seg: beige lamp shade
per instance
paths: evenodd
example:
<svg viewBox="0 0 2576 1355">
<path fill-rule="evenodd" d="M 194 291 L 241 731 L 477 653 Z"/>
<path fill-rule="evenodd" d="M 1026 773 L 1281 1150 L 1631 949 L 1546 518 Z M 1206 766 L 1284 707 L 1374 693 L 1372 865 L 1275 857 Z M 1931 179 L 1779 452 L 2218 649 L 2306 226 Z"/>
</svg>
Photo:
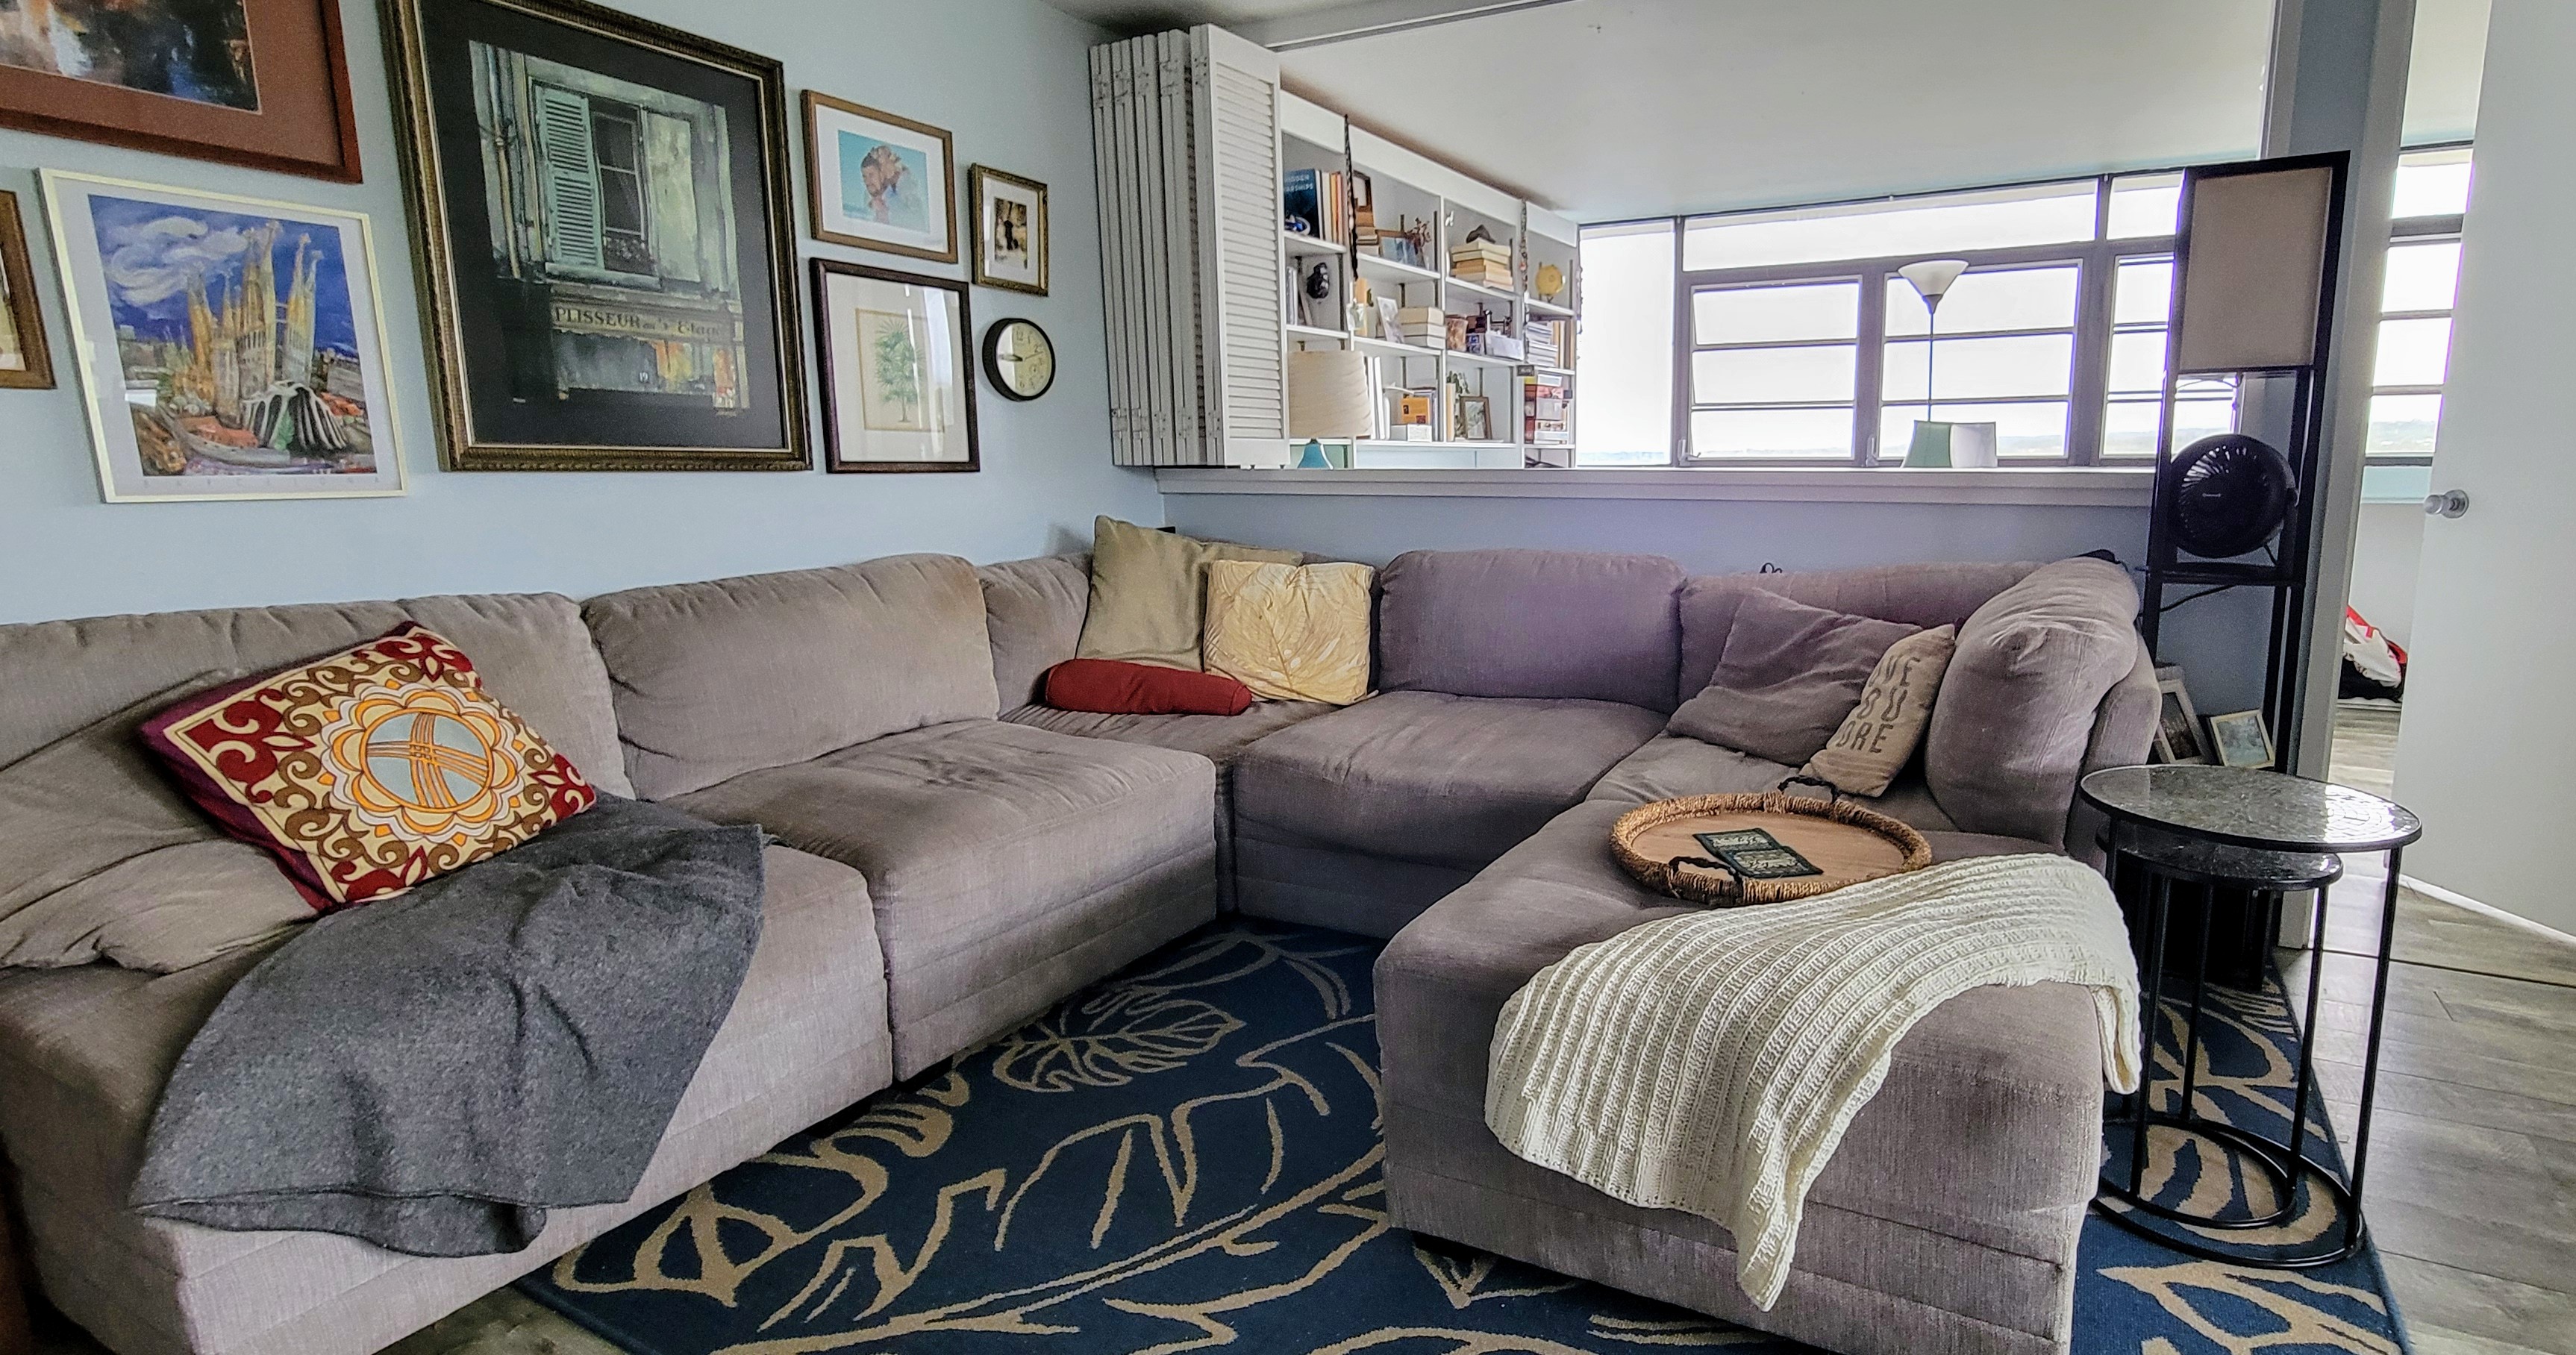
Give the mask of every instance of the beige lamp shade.
<svg viewBox="0 0 2576 1355">
<path fill-rule="evenodd" d="M 1371 388 L 1368 361 L 1363 354 L 1345 349 L 1299 349 L 1288 353 L 1288 434 L 1291 439 L 1368 437 L 1374 430 L 1377 393 Z"/>
</svg>

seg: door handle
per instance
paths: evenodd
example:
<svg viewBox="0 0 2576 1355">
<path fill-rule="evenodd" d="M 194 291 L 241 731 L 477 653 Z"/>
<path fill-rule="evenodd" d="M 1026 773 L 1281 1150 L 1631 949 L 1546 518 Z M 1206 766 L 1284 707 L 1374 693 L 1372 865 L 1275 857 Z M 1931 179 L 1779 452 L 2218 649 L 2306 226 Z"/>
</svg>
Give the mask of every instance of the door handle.
<svg viewBox="0 0 2576 1355">
<path fill-rule="evenodd" d="M 2468 510 L 2470 503 L 2470 496 L 2463 490 L 2454 489 L 2428 496 L 2424 501 L 2423 508 L 2426 515 L 2452 519 L 2462 518 Z"/>
</svg>

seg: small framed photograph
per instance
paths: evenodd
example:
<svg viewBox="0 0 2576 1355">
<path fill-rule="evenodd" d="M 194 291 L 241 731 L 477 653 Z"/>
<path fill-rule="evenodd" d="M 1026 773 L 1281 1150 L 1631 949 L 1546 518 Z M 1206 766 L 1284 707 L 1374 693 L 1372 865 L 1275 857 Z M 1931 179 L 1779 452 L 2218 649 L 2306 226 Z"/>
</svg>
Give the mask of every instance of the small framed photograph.
<svg viewBox="0 0 2576 1355">
<path fill-rule="evenodd" d="M 2168 664 L 2157 669 L 2161 706 L 2154 744 L 2155 761 L 2166 763 L 2208 764 L 2213 761 L 2202 741 L 2200 719 L 2189 694 L 2183 669 Z"/>
<path fill-rule="evenodd" d="M 31 265 L 16 193 L 0 192 L 0 388 L 49 389 L 55 385 L 41 309 L 35 293 Z"/>
<path fill-rule="evenodd" d="M 1468 441 L 1493 441 L 1489 398 L 1479 395 L 1460 396 L 1461 422 L 1461 436 Z"/>
<path fill-rule="evenodd" d="M 808 145 L 808 175 L 813 235 L 823 241 L 945 263 L 957 262 L 958 250 L 954 227 L 952 138 L 944 129 L 808 90 L 803 97 Z"/>
<path fill-rule="evenodd" d="M 71 322 L 72 350 L 85 389 L 104 496 L 110 502 L 401 495 L 404 491 L 369 219 L 362 214 L 47 170 L 41 173 Z"/>
<path fill-rule="evenodd" d="M 2249 710 L 2209 717 L 2208 724 L 2211 745 L 2221 766 L 2269 769 L 2275 764 L 2275 751 L 2261 712 Z"/>
<path fill-rule="evenodd" d="M 915 276 L 817 258 L 813 263 L 813 290 L 822 369 L 828 471 L 840 472 L 977 471 L 979 464 L 966 289 L 961 281 Z"/>
<path fill-rule="evenodd" d="M 1049 227 L 1046 185 L 977 164 L 969 170 L 971 209 L 975 225 L 972 273 L 975 284 L 1043 295 L 1048 292 Z"/>
</svg>

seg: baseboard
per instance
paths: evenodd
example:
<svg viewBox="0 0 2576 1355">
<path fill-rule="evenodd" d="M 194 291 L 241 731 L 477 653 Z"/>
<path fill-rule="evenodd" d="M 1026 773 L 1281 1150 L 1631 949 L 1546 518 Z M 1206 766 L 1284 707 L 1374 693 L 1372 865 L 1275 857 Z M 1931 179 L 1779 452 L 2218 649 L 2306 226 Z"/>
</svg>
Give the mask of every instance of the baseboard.
<svg viewBox="0 0 2576 1355">
<path fill-rule="evenodd" d="M 2500 908 L 2426 882 L 2416 877 L 2401 873 L 2399 878 L 2402 885 L 2427 897 L 2500 921 L 2516 928 L 2571 947 L 2576 947 L 2576 936 Z"/>
</svg>

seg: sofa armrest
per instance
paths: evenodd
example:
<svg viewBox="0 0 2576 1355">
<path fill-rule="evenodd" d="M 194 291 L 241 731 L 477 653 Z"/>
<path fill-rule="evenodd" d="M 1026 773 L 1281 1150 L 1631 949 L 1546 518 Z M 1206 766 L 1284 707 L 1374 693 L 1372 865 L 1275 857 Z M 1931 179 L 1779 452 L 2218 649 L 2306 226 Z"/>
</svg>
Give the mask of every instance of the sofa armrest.
<svg viewBox="0 0 2576 1355">
<path fill-rule="evenodd" d="M 2140 640 L 2131 669 L 2105 695 L 2095 717 L 2092 734 L 2080 768 L 2079 777 L 2105 768 L 2136 765 L 2147 761 L 2160 714 L 2161 698 L 2154 658 Z M 2104 817 L 2078 797 L 2069 806 L 2065 844 L 2068 854 L 2099 867 L 2105 859 L 2100 840 Z"/>
<path fill-rule="evenodd" d="M 2135 628 L 2139 597 L 2124 568 L 2100 559 L 2076 558 L 2045 565 L 1982 605 L 1961 628 L 1957 650 L 1935 703 L 1926 743 L 1924 774 L 1935 800 L 1963 831 L 2010 836 L 2064 846 L 2077 782 L 2095 755 L 2097 733 L 2127 738 L 2133 713 L 2125 697 L 2116 708 L 2116 730 L 2104 727 L 2106 698 L 2138 668 L 2141 651 Z M 2100 756 L 2114 756 L 2117 742 L 2105 743 Z"/>
</svg>

